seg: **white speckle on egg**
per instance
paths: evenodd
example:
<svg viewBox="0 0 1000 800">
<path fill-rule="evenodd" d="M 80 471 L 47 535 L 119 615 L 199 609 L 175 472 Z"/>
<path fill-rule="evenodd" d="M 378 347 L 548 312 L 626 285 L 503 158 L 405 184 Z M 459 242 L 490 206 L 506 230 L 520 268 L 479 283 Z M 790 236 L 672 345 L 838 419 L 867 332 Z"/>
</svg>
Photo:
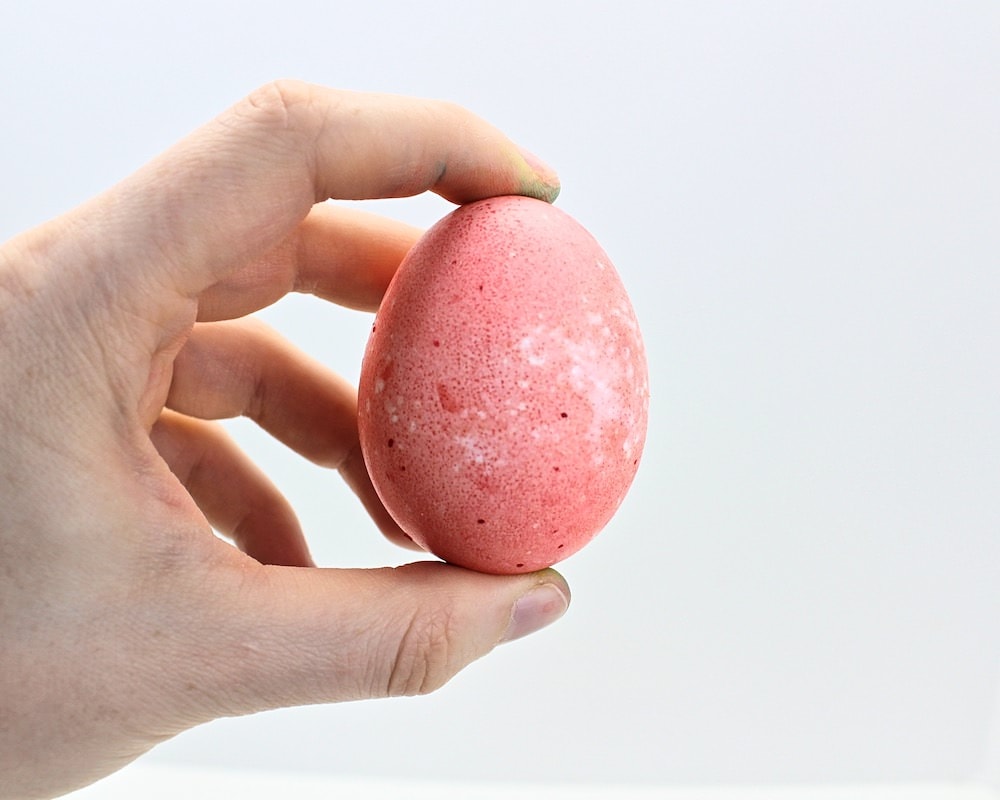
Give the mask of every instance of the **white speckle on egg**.
<svg viewBox="0 0 1000 800">
<path fill-rule="evenodd" d="M 490 450 L 482 444 L 476 436 L 469 435 L 455 437 L 455 442 L 464 452 L 466 458 L 473 463 L 479 465 L 485 464 Z"/>
</svg>

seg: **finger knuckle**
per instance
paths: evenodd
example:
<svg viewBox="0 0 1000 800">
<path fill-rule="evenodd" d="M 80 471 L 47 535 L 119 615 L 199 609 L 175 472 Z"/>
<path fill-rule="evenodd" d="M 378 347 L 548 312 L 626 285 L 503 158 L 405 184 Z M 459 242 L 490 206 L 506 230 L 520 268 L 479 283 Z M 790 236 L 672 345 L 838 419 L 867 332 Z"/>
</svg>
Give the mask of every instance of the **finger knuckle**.
<svg viewBox="0 0 1000 800">
<path fill-rule="evenodd" d="M 310 85 L 302 81 L 287 79 L 278 79 L 262 85 L 249 94 L 242 105 L 245 113 L 266 126 L 281 129 L 294 128 L 299 109 L 309 105 L 311 93 Z"/>
<path fill-rule="evenodd" d="M 458 638 L 454 615 L 446 610 L 438 610 L 430 614 L 417 614 L 410 620 L 396 650 L 388 676 L 386 696 L 409 696 L 429 694 L 444 685 L 460 668 L 461 663 L 456 664 L 458 652 L 457 642 Z"/>
</svg>

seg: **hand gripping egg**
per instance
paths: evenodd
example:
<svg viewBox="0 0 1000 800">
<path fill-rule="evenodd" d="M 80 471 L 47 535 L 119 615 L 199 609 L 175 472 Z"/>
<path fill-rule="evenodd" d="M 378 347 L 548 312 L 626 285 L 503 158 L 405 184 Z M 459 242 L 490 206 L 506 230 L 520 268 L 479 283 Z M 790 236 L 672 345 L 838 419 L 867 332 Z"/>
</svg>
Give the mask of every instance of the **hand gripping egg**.
<svg viewBox="0 0 1000 800">
<path fill-rule="evenodd" d="M 388 512 L 416 543 L 448 562 L 489 573 L 521 573 L 548 567 L 580 549 L 604 527 L 621 503 L 635 475 L 645 440 L 649 393 L 645 354 L 634 312 L 615 268 L 592 236 L 569 215 L 542 201 L 512 196 L 483 200 L 459 208 L 433 226 L 408 253 L 383 298 L 365 353 L 359 387 L 359 428 L 361 445 L 371 479 Z"/>
</svg>

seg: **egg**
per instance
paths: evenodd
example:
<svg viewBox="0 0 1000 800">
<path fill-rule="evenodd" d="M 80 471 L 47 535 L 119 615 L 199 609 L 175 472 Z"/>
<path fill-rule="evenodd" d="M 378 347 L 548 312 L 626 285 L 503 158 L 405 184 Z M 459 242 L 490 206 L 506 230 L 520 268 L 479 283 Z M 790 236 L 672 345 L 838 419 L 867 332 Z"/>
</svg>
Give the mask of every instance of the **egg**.
<svg viewBox="0 0 1000 800">
<path fill-rule="evenodd" d="M 428 230 L 406 256 L 392 280 L 377 313 L 364 356 L 359 386 L 359 435 L 365 461 L 379 498 L 402 529 L 420 546 L 449 562 L 482 572 L 508 574 L 538 570 L 563 560 L 593 539 L 619 508 L 636 474 L 646 437 L 649 391 L 645 352 L 634 311 L 616 269 L 595 239 L 569 215 L 543 201 L 506 195 L 459 207 Z"/>
</svg>

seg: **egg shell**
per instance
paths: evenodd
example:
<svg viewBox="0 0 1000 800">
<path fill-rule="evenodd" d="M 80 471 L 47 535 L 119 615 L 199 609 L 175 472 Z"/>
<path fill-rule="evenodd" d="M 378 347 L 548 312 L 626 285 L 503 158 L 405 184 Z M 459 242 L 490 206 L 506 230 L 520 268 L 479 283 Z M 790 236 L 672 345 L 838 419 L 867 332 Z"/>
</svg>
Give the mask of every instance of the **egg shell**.
<svg viewBox="0 0 1000 800">
<path fill-rule="evenodd" d="M 645 441 L 649 393 L 645 352 L 633 308 L 612 262 L 591 235 L 569 215 L 543 201 L 514 196 L 487 199 L 458 208 L 427 231 L 403 260 L 380 306 L 365 353 L 359 386 L 359 432 L 363 454 L 377 493 L 396 522 L 416 543 L 447 561 L 483 572 L 509 574 L 538 570 L 562 560 L 589 542 L 616 512 L 635 476 Z"/>
</svg>

